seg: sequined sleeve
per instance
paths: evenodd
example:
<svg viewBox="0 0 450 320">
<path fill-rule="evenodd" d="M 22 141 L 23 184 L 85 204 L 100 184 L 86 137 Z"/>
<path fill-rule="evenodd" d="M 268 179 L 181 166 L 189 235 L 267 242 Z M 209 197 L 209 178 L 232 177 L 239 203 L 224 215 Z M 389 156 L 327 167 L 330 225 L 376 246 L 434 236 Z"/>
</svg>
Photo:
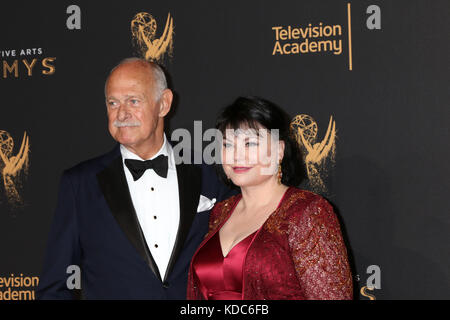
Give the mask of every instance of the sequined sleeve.
<svg viewBox="0 0 450 320">
<path fill-rule="evenodd" d="M 318 197 L 305 207 L 293 213 L 295 218 L 291 220 L 289 227 L 289 243 L 298 279 L 307 299 L 314 300 L 331 300 L 352 299 L 353 291 L 351 274 L 348 262 L 347 253 L 343 240 L 338 220 L 331 206 L 325 199 Z M 291 210 L 296 209 L 294 204 Z"/>
</svg>

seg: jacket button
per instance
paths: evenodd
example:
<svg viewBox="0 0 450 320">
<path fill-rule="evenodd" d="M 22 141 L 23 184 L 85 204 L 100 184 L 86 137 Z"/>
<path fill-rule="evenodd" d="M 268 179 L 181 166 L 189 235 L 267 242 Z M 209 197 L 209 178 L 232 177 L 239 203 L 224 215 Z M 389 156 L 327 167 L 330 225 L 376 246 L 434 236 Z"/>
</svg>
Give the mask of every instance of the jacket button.
<svg viewBox="0 0 450 320">
<path fill-rule="evenodd" d="M 165 281 L 164 283 L 163 281 L 163 288 L 167 289 L 168 287 L 169 289 L 169 283 Z"/>
</svg>

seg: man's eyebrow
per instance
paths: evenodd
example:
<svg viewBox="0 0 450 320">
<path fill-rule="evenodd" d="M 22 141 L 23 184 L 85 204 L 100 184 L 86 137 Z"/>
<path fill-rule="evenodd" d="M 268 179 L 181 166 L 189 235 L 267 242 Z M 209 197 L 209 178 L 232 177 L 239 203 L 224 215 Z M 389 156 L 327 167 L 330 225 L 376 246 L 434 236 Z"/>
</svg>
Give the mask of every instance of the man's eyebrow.
<svg viewBox="0 0 450 320">
<path fill-rule="evenodd" d="M 124 99 L 135 98 L 142 98 L 142 96 L 138 94 L 128 94 L 124 96 L 126 98 Z M 114 96 L 107 96 L 106 99 L 115 99 L 120 100 Z"/>
</svg>

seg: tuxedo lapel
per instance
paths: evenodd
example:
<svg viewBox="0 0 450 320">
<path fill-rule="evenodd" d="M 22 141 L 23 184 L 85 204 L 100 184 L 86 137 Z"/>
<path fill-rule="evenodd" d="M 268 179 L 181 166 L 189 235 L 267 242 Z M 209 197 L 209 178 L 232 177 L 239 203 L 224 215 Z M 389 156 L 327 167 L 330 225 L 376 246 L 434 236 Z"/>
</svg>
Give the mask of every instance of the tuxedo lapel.
<svg viewBox="0 0 450 320">
<path fill-rule="evenodd" d="M 177 174 L 179 195 L 180 211 L 180 220 L 176 240 L 172 252 L 164 279 L 165 281 L 172 270 L 183 247 L 191 226 L 196 214 L 201 191 L 201 169 L 193 165 L 183 164 L 176 165 Z"/>
<path fill-rule="evenodd" d="M 121 155 L 119 154 L 111 163 L 108 167 L 98 173 L 97 178 L 105 199 L 114 217 L 128 239 L 136 249 L 140 255 L 147 263 L 156 276 L 161 280 L 161 276 L 157 266 L 148 248 L 134 208 L 124 172 Z"/>
</svg>

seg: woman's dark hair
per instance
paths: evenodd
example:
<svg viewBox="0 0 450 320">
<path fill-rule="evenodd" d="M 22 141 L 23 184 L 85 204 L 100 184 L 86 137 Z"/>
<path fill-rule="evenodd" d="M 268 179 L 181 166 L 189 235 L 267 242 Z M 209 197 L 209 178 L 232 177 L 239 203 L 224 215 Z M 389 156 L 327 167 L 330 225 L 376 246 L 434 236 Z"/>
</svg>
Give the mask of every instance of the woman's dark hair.
<svg viewBox="0 0 450 320">
<path fill-rule="evenodd" d="M 261 126 L 269 130 L 275 129 L 279 129 L 279 140 L 284 142 L 285 146 L 284 151 L 284 155 L 281 163 L 282 173 L 282 177 L 281 181 L 284 185 L 291 186 L 298 186 L 305 176 L 303 160 L 300 150 L 297 143 L 293 137 L 290 130 L 290 120 L 288 115 L 279 107 L 270 101 L 257 97 L 250 96 L 248 97 L 239 97 L 230 105 L 223 109 L 216 122 L 216 129 L 220 130 L 224 137 L 226 129 L 232 129 L 236 130 L 243 127 L 258 130 Z M 231 181 L 227 179 L 222 166 L 218 164 L 217 168 L 218 174 L 222 181 L 228 185 L 233 185 Z"/>
</svg>

